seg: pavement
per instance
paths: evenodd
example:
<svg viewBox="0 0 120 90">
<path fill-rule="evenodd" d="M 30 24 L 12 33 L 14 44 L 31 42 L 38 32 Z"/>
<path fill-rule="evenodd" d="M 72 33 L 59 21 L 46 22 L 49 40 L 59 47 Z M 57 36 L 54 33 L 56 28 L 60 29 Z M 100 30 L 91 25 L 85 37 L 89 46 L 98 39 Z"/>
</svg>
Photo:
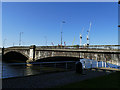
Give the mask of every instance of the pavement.
<svg viewBox="0 0 120 90">
<path fill-rule="evenodd" d="M 101 76 L 110 74 L 112 72 L 101 71 L 89 70 L 85 70 L 84 69 L 83 74 L 79 74 L 74 71 L 61 72 L 51 73 L 42 74 L 30 76 L 23 77 L 11 78 L 3 79 L 2 82 L 2 86 L 3 90 L 5 88 L 54 88 L 58 86 L 62 86 L 68 84 L 81 81 L 88 79 L 89 79 Z"/>
</svg>

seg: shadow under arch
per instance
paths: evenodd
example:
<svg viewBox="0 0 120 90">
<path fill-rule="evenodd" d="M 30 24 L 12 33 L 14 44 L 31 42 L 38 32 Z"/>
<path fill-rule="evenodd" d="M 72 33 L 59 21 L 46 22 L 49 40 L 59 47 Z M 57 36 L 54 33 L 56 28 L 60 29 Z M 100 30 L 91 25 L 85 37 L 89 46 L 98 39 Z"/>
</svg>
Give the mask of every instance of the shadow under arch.
<svg viewBox="0 0 120 90">
<path fill-rule="evenodd" d="M 60 56 L 57 56 L 53 57 L 48 57 L 36 60 L 36 62 L 50 62 L 63 61 L 79 61 L 80 58 L 72 57 Z"/>
<path fill-rule="evenodd" d="M 13 62 L 11 63 L 15 62 L 14 63 L 18 62 L 22 63 L 27 61 L 28 59 L 29 58 L 24 55 L 18 52 L 14 51 L 10 51 L 10 52 L 5 53 L 2 58 L 3 61 L 6 62 Z"/>
</svg>

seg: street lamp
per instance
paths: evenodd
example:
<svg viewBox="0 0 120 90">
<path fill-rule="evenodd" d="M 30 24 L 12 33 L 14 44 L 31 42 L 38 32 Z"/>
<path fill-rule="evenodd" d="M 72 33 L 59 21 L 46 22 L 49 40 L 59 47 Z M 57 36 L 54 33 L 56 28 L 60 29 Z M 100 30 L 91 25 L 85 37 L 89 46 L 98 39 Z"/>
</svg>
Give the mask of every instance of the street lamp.
<svg viewBox="0 0 120 90">
<path fill-rule="evenodd" d="M 23 33 L 24 32 L 20 32 L 19 36 L 20 34 L 19 41 L 19 47 L 21 44 L 21 40 L 22 42 L 21 37 Z"/>
<path fill-rule="evenodd" d="M 61 26 L 61 47 L 62 45 L 62 32 L 63 34 L 62 30 L 62 26 L 64 22 L 65 24 L 65 21 L 62 21 Z"/>
</svg>

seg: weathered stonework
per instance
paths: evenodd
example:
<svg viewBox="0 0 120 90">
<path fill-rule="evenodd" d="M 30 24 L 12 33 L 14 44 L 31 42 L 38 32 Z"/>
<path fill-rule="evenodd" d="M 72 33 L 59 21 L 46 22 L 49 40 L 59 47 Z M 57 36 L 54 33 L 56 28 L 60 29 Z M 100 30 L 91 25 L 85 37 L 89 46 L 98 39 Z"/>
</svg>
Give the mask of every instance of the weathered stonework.
<svg viewBox="0 0 120 90">
<path fill-rule="evenodd" d="M 22 54 L 28 58 L 29 59 L 25 62 L 33 62 L 39 59 L 50 57 L 61 56 L 73 57 L 82 58 L 91 59 L 99 61 L 106 61 L 117 65 L 119 64 L 120 66 L 120 51 L 116 50 L 104 50 L 106 49 L 101 50 L 97 49 L 99 50 L 94 49 L 96 50 L 92 49 L 86 49 L 88 50 L 84 49 L 63 49 L 65 48 L 61 49 L 47 49 L 51 47 L 46 48 L 42 49 L 44 48 L 37 48 L 34 44 L 33 46 L 27 47 L 20 47 L 6 48 L 4 49 L 4 53 L 2 54 L 5 54 L 12 51 L 21 53 Z"/>
</svg>

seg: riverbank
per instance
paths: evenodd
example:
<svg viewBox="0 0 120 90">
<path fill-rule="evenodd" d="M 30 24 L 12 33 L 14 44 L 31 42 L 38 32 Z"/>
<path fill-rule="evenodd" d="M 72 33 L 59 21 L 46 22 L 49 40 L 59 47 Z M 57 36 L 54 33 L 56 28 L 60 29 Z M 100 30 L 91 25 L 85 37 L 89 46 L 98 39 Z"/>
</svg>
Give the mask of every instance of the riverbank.
<svg viewBox="0 0 120 90">
<path fill-rule="evenodd" d="M 119 75 L 120 77 L 120 72 L 115 72 L 108 75 L 106 75 L 99 77 L 98 77 L 91 79 L 86 80 L 79 82 L 77 82 L 69 84 L 59 87 L 56 88 L 120 88 L 120 80 Z"/>
<path fill-rule="evenodd" d="M 54 88 L 58 86 L 62 86 L 68 84 L 77 82 L 93 78 L 106 75 L 110 74 L 111 72 L 100 71 L 86 70 L 82 73 L 84 74 L 78 74 L 74 71 L 63 72 L 53 73 L 46 74 L 42 74 L 31 76 L 16 78 L 3 79 L 2 82 L 3 89 L 4 88 Z"/>
</svg>

